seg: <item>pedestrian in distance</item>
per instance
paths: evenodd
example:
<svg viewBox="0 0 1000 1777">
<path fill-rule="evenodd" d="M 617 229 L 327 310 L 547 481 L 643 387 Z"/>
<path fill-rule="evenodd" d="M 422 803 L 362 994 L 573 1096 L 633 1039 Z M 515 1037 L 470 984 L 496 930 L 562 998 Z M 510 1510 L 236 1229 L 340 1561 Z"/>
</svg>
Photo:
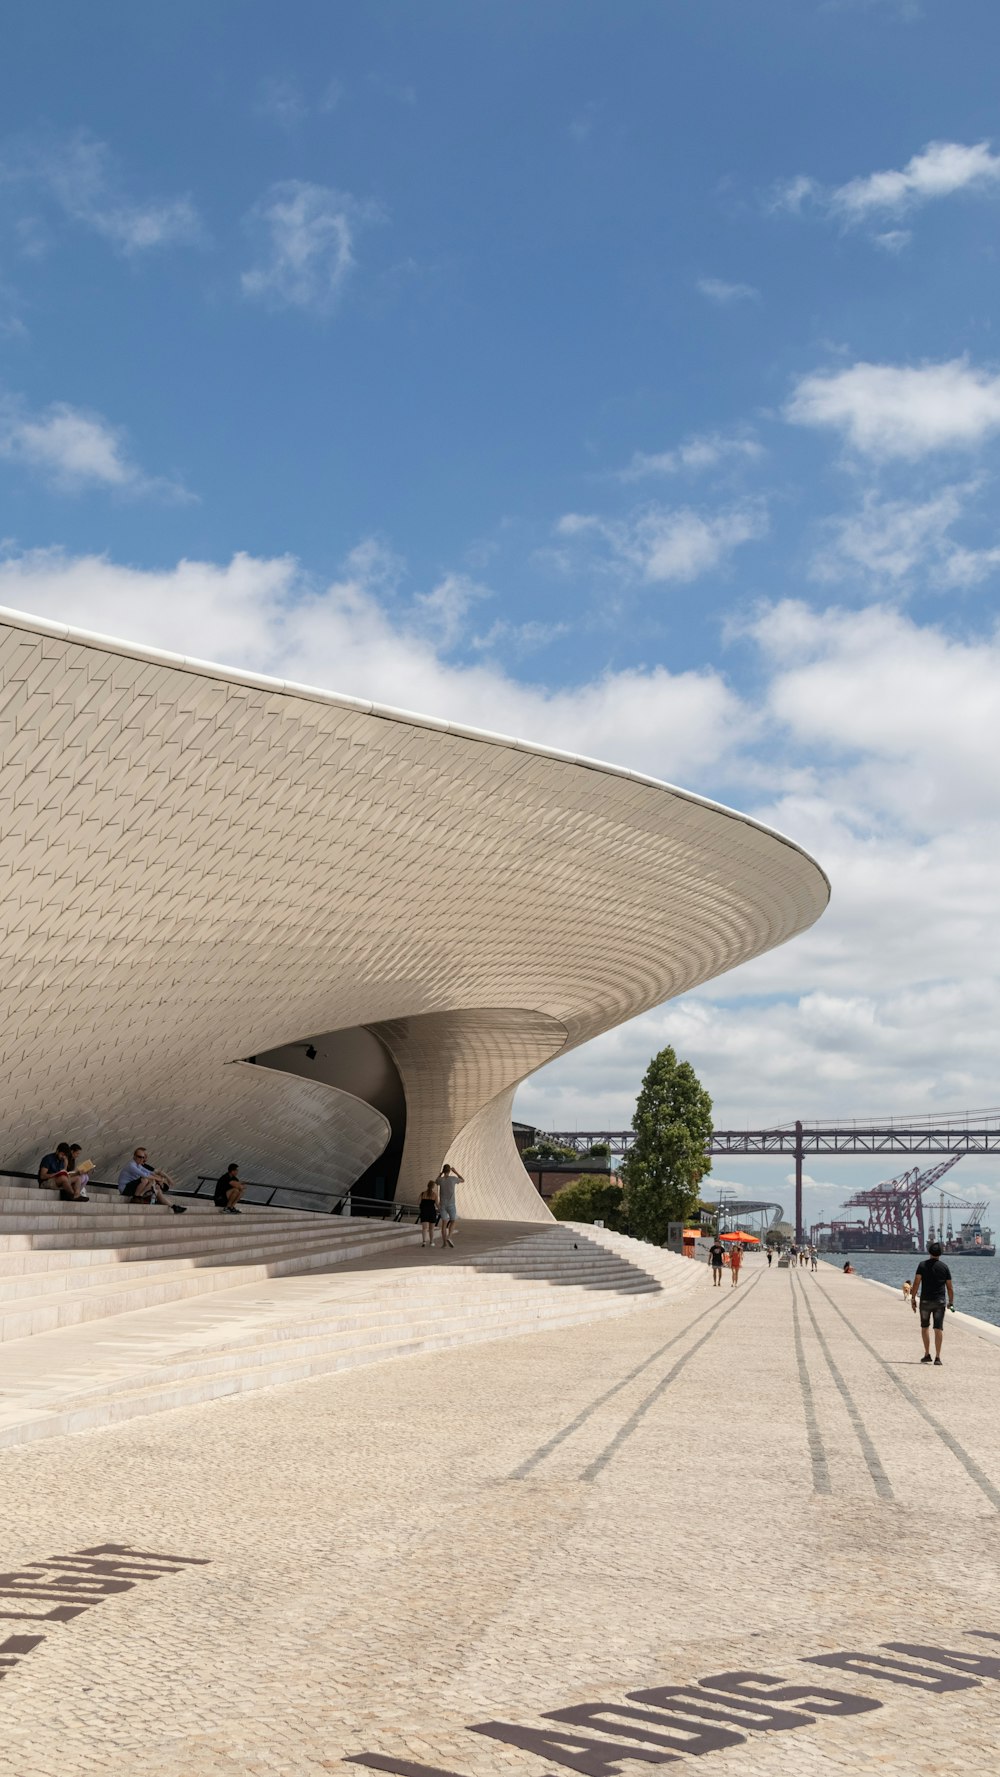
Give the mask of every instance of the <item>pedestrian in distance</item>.
<svg viewBox="0 0 1000 1777">
<path fill-rule="evenodd" d="M 221 1212 L 237 1214 L 241 1213 L 237 1206 L 244 1190 L 244 1184 L 238 1179 L 239 1163 L 233 1162 L 228 1165 L 226 1173 L 220 1176 L 215 1185 L 214 1194 L 215 1207 Z"/>
<path fill-rule="evenodd" d="M 772 1268 L 773 1258 L 773 1249 L 770 1247 L 767 1248 L 767 1260 L 768 1268 Z"/>
<path fill-rule="evenodd" d="M 438 1222 L 439 1210 L 438 1188 L 435 1180 L 429 1180 L 419 1197 L 418 1216 L 421 1232 L 421 1247 L 434 1247 L 434 1229 Z"/>
<path fill-rule="evenodd" d="M 466 1181 L 449 1164 L 445 1163 L 436 1181 L 439 1199 L 439 1221 L 441 1229 L 442 1244 L 451 1247 L 455 1244 L 452 1238 L 457 1221 L 456 1187 Z"/>
<path fill-rule="evenodd" d="M 941 1257 L 943 1248 L 939 1242 L 933 1241 L 928 1244 L 928 1257 L 918 1265 L 912 1284 L 910 1297 L 912 1310 L 916 1313 L 919 1305 L 921 1331 L 924 1353 L 920 1363 L 941 1365 L 944 1319 L 946 1308 L 954 1310 L 954 1290 L 950 1269 Z M 931 1358 L 930 1333 L 933 1325 L 935 1354 Z"/>
<path fill-rule="evenodd" d="M 713 1287 L 721 1289 L 723 1264 L 725 1257 L 725 1248 L 717 1235 L 709 1251 L 709 1258 L 711 1269 Z"/>
<path fill-rule="evenodd" d="M 729 1260 L 731 1273 L 731 1287 L 736 1287 L 739 1282 L 739 1278 L 742 1261 L 742 1248 L 739 1240 L 732 1243 Z"/>
<path fill-rule="evenodd" d="M 814 1274 L 818 1268 L 818 1254 L 815 1248 L 810 1248 L 810 1262 L 811 1270 Z"/>
</svg>

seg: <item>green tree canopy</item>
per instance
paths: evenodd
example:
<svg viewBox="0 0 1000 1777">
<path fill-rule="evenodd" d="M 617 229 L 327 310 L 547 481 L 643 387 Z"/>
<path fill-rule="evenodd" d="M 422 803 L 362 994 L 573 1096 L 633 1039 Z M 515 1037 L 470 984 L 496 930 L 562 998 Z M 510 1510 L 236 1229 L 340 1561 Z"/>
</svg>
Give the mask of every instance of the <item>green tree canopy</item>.
<svg viewBox="0 0 1000 1777">
<path fill-rule="evenodd" d="M 573 1180 L 554 1195 L 549 1206 L 557 1220 L 589 1223 L 601 1220 L 610 1230 L 625 1232 L 625 1223 L 622 1186 L 599 1175 Z"/>
<path fill-rule="evenodd" d="M 567 1160 L 576 1160 L 578 1156 L 575 1149 L 554 1143 L 543 1137 L 537 1140 L 532 1146 L 523 1150 L 521 1157 L 523 1161 L 528 1163 L 551 1162 Z"/>
<path fill-rule="evenodd" d="M 647 1069 L 632 1121 L 635 1140 L 621 1168 L 625 1187 L 625 1211 L 632 1234 L 661 1246 L 666 1241 L 669 1221 L 688 1221 L 698 1210 L 700 1182 L 712 1168 L 706 1149 L 712 1128 L 712 1100 L 688 1062 L 678 1062 L 674 1049 L 668 1046 L 653 1057 Z"/>
</svg>

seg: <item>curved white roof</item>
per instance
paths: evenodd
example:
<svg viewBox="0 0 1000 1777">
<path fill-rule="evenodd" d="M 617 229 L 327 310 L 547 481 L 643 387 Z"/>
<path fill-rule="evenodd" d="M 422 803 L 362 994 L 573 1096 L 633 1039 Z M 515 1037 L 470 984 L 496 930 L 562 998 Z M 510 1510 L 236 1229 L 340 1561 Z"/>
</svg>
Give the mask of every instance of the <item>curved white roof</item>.
<svg viewBox="0 0 1000 1777">
<path fill-rule="evenodd" d="M 244 1174 L 289 1183 L 325 1175 L 318 1127 L 297 1134 L 292 1092 L 287 1119 L 249 1115 L 247 1071 L 227 1064 L 322 1032 L 369 1026 L 393 1053 L 407 1094 L 407 1146 L 400 1189 L 409 1195 L 450 1151 L 469 1179 L 465 1212 L 523 1214 L 536 1209 L 503 1128 L 517 1081 L 553 1055 L 796 934 L 822 913 L 830 888 L 820 867 L 793 842 L 743 815 L 647 776 L 517 740 L 0 611 L 0 893 L 6 927 L 0 959 L 9 988 L 0 1070 L 7 1165 L 33 1159 L 60 1134 L 86 1142 L 105 1166 L 142 1138 L 163 1161 L 207 1172 L 238 1154 Z"/>
</svg>

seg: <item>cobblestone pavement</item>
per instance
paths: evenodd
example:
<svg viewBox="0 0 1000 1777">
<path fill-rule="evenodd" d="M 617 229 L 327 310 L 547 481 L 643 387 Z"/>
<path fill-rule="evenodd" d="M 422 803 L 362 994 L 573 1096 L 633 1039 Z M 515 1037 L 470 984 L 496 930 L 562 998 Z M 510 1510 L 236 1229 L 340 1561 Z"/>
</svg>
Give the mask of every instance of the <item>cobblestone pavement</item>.
<svg viewBox="0 0 1000 1777">
<path fill-rule="evenodd" d="M 627 1693 L 742 1669 L 879 1703 L 859 1714 L 813 1715 L 781 1732 L 745 1725 L 697 1763 L 722 1777 L 873 1772 L 898 1777 L 926 1763 L 944 1775 L 997 1769 L 1000 1678 L 963 1676 L 961 1665 L 831 1670 L 802 1662 L 816 1654 L 875 1653 L 889 1641 L 998 1656 L 1000 1619 L 997 1552 L 1000 1499 L 1000 1344 L 949 1319 L 943 1369 L 922 1368 L 916 1321 L 899 1298 L 823 1266 L 816 1278 L 748 1262 L 739 1291 L 698 1289 L 680 1302 L 612 1321 L 383 1365 L 0 1454 L 0 1515 L 9 1610 L 48 1609 L 12 1599 L 10 1575 L 29 1564 L 111 1542 L 205 1560 L 106 1596 L 67 1622 L 0 1620 L 3 1633 L 43 1637 L 11 1665 L 0 1683 L 1 1777 L 134 1773 L 139 1777 L 274 1777 L 360 1769 L 341 1760 L 362 1752 L 477 1777 L 539 1777 L 572 1769 L 640 1777 L 671 1743 L 635 1743 L 637 1755 L 517 1744 L 470 1730 L 487 1721 L 543 1729 L 542 1713 L 587 1703 L 623 1707 Z M 621 1745 L 621 1718 L 604 1733 Z"/>
</svg>

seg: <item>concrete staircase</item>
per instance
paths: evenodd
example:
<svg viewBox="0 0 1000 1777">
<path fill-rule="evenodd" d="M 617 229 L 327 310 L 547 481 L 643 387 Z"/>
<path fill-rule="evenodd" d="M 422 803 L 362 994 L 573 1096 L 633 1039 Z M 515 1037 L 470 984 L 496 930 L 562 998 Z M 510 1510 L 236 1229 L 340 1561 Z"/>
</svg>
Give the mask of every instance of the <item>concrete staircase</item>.
<svg viewBox="0 0 1000 1777">
<path fill-rule="evenodd" d="M 39 1202 L 38 1192 L 0 1187 L 0 1448 L 399 1357 L 619 1315 L 684 1294 L 704 1276 L 700 1266 L 604 1231 L 568 1225 L 465 1223 L 458 1232 L 455 1249 L 423 1251 L 414 1227 L 248 1207 L 237 1220 L 195 1203 L 187 1216 L 96 1199 L 90 1206 Z"/>
</svg>

